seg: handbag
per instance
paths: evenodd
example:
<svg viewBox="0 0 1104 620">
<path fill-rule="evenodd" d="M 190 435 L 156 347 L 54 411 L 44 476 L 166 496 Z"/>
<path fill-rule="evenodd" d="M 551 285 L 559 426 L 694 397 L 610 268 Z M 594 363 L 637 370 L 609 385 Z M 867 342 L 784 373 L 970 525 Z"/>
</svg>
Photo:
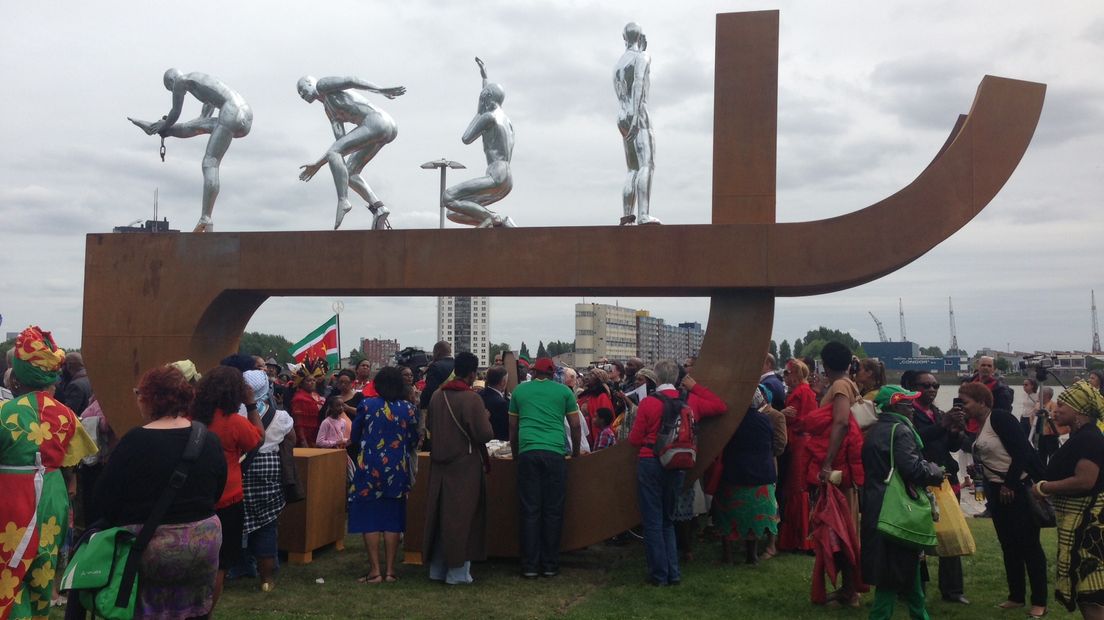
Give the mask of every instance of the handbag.
<svg viewBox="0 0 1104 620">
<path fill-rule="evenodd" d="M 915 549 L 927 549 L 936 546 L 937 540 L 931 505 L 926 494 L 910 492 L 905 482 L 895 468 L 893 443 L 896 429 L 901 423 L 895 423 L 892 428 L 890 439 L 890 471 L 885 480 L 887 485 L 877 523 L 877 531 L 896 544 Z"/>
<path fill-rule="evenodd" d="M 138 564 L 144 550 L 150 541 L 176 494 L 186 481 L 190 470 L 202 450 L 207 430 L 203 424 L 193 421 L 186 447 L 165 488 L 137 536 L 125 527 L 114 527 L 97 531 L 90 530 L 79 542 L 59 585 L 60 591 L 71 591 L 69 602 L 73 602 L 72 592 L 76 592 L 81 607 L 109 620 L 133 619 L 138 588 Z"/>
<path fill-rule="evenodd" d="M 1056 528 L 1056 514 L 1051 500 L 1046 497 L 1037 497 L 1030 489 L 1032 482 L 1030 477 L 1025 480 L 1023 491 L 1031 518 L 1034 525 L 1040 528 Z M 975 450 L 974 459 L 983 469 L 987 469 L 1003 480 L 1007 480 L 1007 472 L 1001 473 L 989 467 L 979 459 Z"/>
<path fill-rule="evenodd" d="M 970 555 L 976 552 L 976 544 L 952 487 L 948 481 L 944 480 L 941 486 L 928 487 L 935 497 L 940 513 L 940 518 L 935 523 L 935 531 L 937 539 L 936 555 L 940 557 L 956 557 Z"/>
<path fill-rule="evenodd" d="M 878 418 L 876 407 L 874 402 L 860 397 L 850 408 L 853 417 L 861 430 L 865 432 L 868 428 L 872 426 L 877 422 Z"/>
<path fill-rule="evenodd" d="M 1056 527 L 1056 513 L 1053 505 L 1049 498 L 1045 497 L 1038 497 L 1028 489 L 1024 488 L 1030 513 L 1033 521 L 1036 526 L 1042 528 L 1052 528 Z"/>
</svg>

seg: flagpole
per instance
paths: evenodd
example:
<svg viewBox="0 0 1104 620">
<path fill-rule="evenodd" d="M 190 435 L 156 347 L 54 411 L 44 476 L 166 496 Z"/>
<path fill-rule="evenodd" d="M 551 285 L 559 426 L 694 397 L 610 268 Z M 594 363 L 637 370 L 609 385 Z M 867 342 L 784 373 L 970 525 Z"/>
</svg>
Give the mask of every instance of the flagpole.
<svg viewBox="0 0 1104 620">
<path fill-rule="evenodd" d="M 341 335 L 340 320 L 340 315 L 344 309 L 344 303 L 339 300 L 332 303 L 332 308 L 335 313 L 336 319 L 337 338 L 338 360 L 337 364 L 340 368 L 342 357 Z"/>
</svg>

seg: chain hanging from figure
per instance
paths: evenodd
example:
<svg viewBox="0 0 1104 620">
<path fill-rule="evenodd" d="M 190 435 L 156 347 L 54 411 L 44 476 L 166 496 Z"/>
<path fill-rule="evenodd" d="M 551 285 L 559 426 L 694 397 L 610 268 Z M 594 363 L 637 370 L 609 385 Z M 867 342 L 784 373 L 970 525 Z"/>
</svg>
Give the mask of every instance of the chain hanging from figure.
<svg viewBox="0 0 1104 620">
<path fill-rule="evenodd" d="M 148 135 L 158 134 L 162 139 L 160 154 L 163 162 L 165 155 L 164 137 L 189 138 L 206 134 L 210 135 L 202 162 L 203 187 L 201 216 L 193 232 L 213 232 L 212 212 L 220 189 L 219 166 L 233 139 L 245 137 L 250 131 L 253 117 L 252 110 L 241 95 L 216 78 L 205 73 L 195 72 L 184 74 L 172 67 L 165 72 L 163 79 L 165 88 L 172 93 L 172 106 L 170 112 L 157 121 L 150 122 L 127 118 Z M 195 119 L 182 123 L 178 123 L 186 94 L 190 94 L 203 104 L 200 115 Z"/>
<path fill-rule="evenodd" d="M 446 189 L 443 196 L 443 203 L 451 212 L 446 216 L 452 221 L 481 228 L 498 227 L 513 227 L 514 223 L 511 218 L 499 215 L 485 207 L 504 198 L 512 189 L 511 161 L 514 144 L 514 129 L 502 106 L 506 94 L 501 85 L 488 81 L 484 63 L 477 57 L 475 61 L 479 67 L 482 80 L 482 88 L 479 96 L 477 112 L 462 137 L 463 144 L 470 144 L 481 137 L 487 164 L 485 176 L 465 181 Z"/>
</svg>

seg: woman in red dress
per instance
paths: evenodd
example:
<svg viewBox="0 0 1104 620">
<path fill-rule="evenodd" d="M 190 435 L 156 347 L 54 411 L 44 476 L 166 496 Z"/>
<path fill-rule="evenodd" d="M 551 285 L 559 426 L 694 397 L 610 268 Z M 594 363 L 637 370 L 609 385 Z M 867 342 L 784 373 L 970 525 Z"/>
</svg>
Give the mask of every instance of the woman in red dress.
<svg viewBox="0 0 1104 620">
<path fill-rule="evenodd" d="M 810 373 L 808 366 L 800 360 L 792 359 L 787 361 L 783 376 L 788 393 L 782 413 L 786 416 L 787 436 L 787 450 L 790 460 L 787 478 L 781 482 L 784 486 L 785 507 L 779 532 L 778 548 L 784 550 L 813 550 L 813 545 L 809 535 L 810 498 L 805 479 L 808 457 L 805 445 L 808 437 L 803 425 L 804 418 L 818 407 L 817 398 L 808 381 Z"/>
<path fill-rule="evenodd" d="M 321 422 L 319 413 L 324 402 L 323 398 L 316 388 L 318 381 L 325 376 L 327 367 L 324 360 L 313 360 L 307 359 L 302 363 L 295 376 L 295 392 L 289 404 L 294 421 L 294 428 L 297 447 L 314 447 Z"/>
</svg>

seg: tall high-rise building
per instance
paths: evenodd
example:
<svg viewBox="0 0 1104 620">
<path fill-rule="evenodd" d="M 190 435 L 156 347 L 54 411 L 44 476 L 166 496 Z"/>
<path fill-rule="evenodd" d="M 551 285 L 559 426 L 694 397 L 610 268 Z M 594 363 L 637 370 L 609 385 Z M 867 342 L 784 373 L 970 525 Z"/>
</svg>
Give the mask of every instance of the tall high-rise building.
<svg viewBox="0 0 1104 620">
<path fill-rule="evenodd" d="M 471 352 L 478 357 L 482 366 L 489 366 L 489 322 L 490 314 L 488 297 L 439 297 L 437 310 L 438 340 L 448 341 L 452 347 L 454 355 L 460 352 Z"/>
</svg>

